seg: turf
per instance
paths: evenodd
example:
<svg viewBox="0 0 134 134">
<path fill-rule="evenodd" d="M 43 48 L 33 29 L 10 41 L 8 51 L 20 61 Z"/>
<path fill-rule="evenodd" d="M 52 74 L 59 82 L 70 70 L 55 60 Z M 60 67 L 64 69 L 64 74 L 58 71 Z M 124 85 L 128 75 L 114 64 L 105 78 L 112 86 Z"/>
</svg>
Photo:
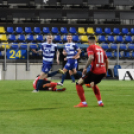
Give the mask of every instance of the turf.
<svg viewBox="0 0 134 134">
<path fill-rule="evenodd" d="M 54 92 L 48 91 L 44 92 L 40 92 L 36 94 L 31 92 L 32 90 L 32 81 L 0 81 L 0 134 L 130 134 L 134 133 L 134 128 L 133 130 L 134 122 L 134 81 L 103 81 L 99 85 L 101 91 L 103 102 L 104 100 L 105 107 L 98 107 L 96 99 L 91 89 L 89 88 L 85 88 L 85 92 L 87 100 L 89 107 L 87 108 L 74 108 L 73 106 L 79 103 L 79 99 L 76 92 L 75 85 L 69 81 L 65 81 L 64 86 L 68 89 L 64 92 Z"/>
</svg>

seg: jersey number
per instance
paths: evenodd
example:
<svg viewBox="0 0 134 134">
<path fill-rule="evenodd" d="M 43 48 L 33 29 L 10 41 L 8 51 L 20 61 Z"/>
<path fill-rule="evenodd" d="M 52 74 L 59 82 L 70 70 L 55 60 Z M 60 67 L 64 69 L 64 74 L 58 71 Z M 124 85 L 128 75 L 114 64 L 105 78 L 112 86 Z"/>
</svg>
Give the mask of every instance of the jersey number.
<svg viewBox="0 0 134 134">
<path fill-rule="evenodd" d="M 98 63 L 104 63 L 104 58 L 102 50 L 101 52 L 97 52 L 98 58 Z"/>
</svg>

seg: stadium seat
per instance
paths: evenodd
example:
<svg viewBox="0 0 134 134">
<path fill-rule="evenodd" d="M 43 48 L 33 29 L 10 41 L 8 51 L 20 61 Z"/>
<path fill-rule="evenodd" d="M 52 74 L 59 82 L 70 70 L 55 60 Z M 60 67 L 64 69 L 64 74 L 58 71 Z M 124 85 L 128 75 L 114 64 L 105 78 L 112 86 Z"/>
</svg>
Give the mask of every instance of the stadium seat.
<svg viewBox="0 0 134 134">
<path fill-rule="evenodd" d="M 65 34 L 63 37 L 63 43 L 67 42 L 67 36 Z"/>
<path fill-rule="evenodd" d="M 109 35 L 107 39 L 108 42 L 114 42 L 114 37 L 111 35 Z"/>
<path fill-rule="evenodd" d="M 133 49 L 134 51 L 134 44 L 128 44 L 128 50 L 132 51 Z"/>
<path fill-rule="evenodd" d="M 6 34 L 0 34 L 0 41 L 7 41 L 7 37 Z"/>
<path fill-rule="evenodd" d="M 78 33 L 76 32 L 76 28 L 74 27 L 70 27 L 69 32 L 73 34 L 74 34 Z"/>
<path fill-rule="evenodd" d="M 6 30 L 7 34 L 12 34 L 14 32 L 13 27 L 7 27 L 7 32 Z"/>
<path fill-rule="evenodd" d="M 27 49 L 27 45 L 20 45 L 20 49 L 25 49 L 23 50 Z"/>
<path fill-rule="evenodd" d="M 40 27 L 34 27 L 34 28 L 33 32 L 37 34 L 40 34 L 41 32 Z"/>
<path fill-rule="evenodd" d="M 119 65 L 115 65 L 114 68 L 114 77 L 118 77 L 119 76 L 118 73 L 118 69 L 121 69 L 121 66 Z"/>
<path fill-rule="evenodd" d="M 130 34 L 134 35 L 134 28 L 131 28 L 130 33 Z"/>
<path fill-rule="evenodd" d="M 98 39 L 98 41 L 99 43 L 107 41 L 106 40 L 104 35 L 100 35 Z"/>
<path fill-rule="evenodd" d="M 62 27 L 61 26 L 60 31 L 62 34 L 67 34 L 68 32 L 66 27 Z"/>
<path fill-rule="evenodd" d="M 130 52 L 126 52 L 126 53 L 125 57 L 130 59 L 131 58 L 133 57 L 130 55 Z"/>
<path fill-rule="evenodd" d="M 102 28 L 98 27 L 97 27 L 95 31 L 96 34 L 102 34 L 103 33 Z"/>
<path fill-rule="evenodd" d="M 26 41 L 29 42 L 35 41 L 34 40 L 34 38 L 32 34 L 31 34 L 27 36 Z"/>
<path fill-rule="evenodd" d="M 134 52 L 132 52 L 132 57 L 134 60 Z"/>
<path fill-rule="evenodd" d="M 11 45 L 11 49 L 16 49 L 14 50 L 19 49 L 19 46 L 17 45 Z"/>
<path fill-rule="evenodd" d="M 114 52 L 114 57 L 117 58 L 117 56 L 118 52 Z M 121 53 L 119 51 L 119 58 L 121 58 Z"/>
<path fill-rule="evenodd" d="M 94 34 L 95 33 L 93 28 L 92 27 L 88 27 L 87 30 L 87 34 Z"/>
<path fill-rule="evenodd" d="M 123 37 L 120 35 L 117 36 L 115 41 L 120 43 L 123 42 Z"/>
<path fill-rule="evenodd" d="M 4 49 L 5 49 L 5 45 L 6 47 L 6 49 L 10 49 L 10 46 L 6 44 L 7 45 L 3 44 L 2 44 L 1 48 Z"/>
<path fill-rule="evenodd" d="M 37 45 L 30 45 L 30 49 L 37 49 Z"/>
<path fill-rule="evenodd" d="M 43 27 L 43 33 L 46 34 L 50 33 L 49 27 Z"/>
<path fill-rule="evenodd" d="M 113 34 L 118 35 L 120 34 L 120 29 L 118 28 L 114 28 L 113 30 Z"/>
<path fill-rule="evenodd" d="M 117 50 L 117 44 L 114 43 L 110 45 L 110 49 L 113 50 Z"/>
<path fill-rule="evenodd" d="M 88 37 L 86 35 L 82 35 L 80 39 L 81 39 L 81 42 L 88 42 Z"/>
<path fill-rule="evenodd" d="M 36 40 L 38 42 L 43 42 L 44 41 L 43 36 L 44 35 L 37 35 Z"/>
<path fill-rule="evenodd" d="M 126 50 L 127 48 L 126 49 L 126 44 L 120 44 L 120 45 L 119 49 L 122 50 Z"/>
<path fill-rule="evenodd" d="M 32 32 L 31 27 L 25 27 L 25 33 L 27 34 L 31 34 Z"/>
<path fill-rule="evenodd" d="M 55 37 L 54 35 L 54 42 L 58 43 L 61 42 L 61 36 L 60 35 L 56 35 Z"/>
<path fill-rule="evenodd" d="M 113 58 L 112 52 L 106 52 L 107 57 L 109 58 Z"/>
<path fill-rule="evenodd" d="M 15 32 L 15 33 L 19 34 L 23 33 L 23 31 L 22 27 L 16 27 Z"/>
<path fill-rule="evenodd" d="M 109 48 L 109 47 L 107 43 L 103 43 L 101 46 L 104 50 L 108 50 Z"/>
<path fill-rule="evenodd" d="M 104 31 L 105 34 L 111 34 L 111 28 L 105 28 Z"/>
<path fill-rule="evenodd" d="M 25 40 L 25 36 L 22 34 L 21 33 L 18 37 L 18 41 L 20 42 L 24 42 Z"/>
<path fill-rule="evenodd" d="M 8 40 L 9 42 L 13 42 L 16 41 L 16 38 L 14 34 L 12 34 L 8 36 Z"/>
<path fill-rule="evenodd" d="M 124 35 L 128 34 L 129 30 L 128 32 L 128 28 L 122 28 L 122 33 L 120 33 Z"/>
<path fill-rule="evenodd" d="M 128 35 L 125 37 L 125 41 L 123 42 L 127 43 L 130 42 L 128 43 L 132 42 L 132 39 L 130 35 Z"/>
<path fill-rule="evenodd" d="M 12 42 L 11 44 L 15 45 L 19 43 L 17 42 Z"/>
<path fill-rule="evenodd" d="M 75 42 L 79 42 L 80 40 L 79 41 L 79 36 L 77 35 L 73 35 L 72 39 L 74 43 Z"/>
<path fill-rule="evenodd" d="M 57 27 L 52 27 L 51 32 L 54 34 L 58 34 L 59 32 Z"/>
<path fill-rule="evenodd" d="M 0 27 L 0 33 L 6 33 L 5 28 L 4 27 Z"/>
<path fill-rule="evenodd" d="M 85 28 L 83 27 L 78 27 L 78 34 L 85 34 L 86 32 L 85 33 Z"/>
</svg>

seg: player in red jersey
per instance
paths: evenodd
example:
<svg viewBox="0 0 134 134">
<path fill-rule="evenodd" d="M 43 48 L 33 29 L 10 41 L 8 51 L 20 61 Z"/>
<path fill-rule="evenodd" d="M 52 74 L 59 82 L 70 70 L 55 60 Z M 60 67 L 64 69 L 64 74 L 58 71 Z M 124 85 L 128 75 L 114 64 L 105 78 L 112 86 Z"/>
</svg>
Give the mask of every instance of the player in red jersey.
<svg viewBox="0 0 134 134">
<path fill-rule="evenodd" d="M 43 86 L 38 90 L 43 90 L 43 91 L 47 90 L 52 91 L 65 91 L 66 89 L 67 88 L 58 89 L 56 88 L 57 84 L 56 82 L 52 82 L 48 80 L 45 78 L 43 80 Z M 34 79 L 33 85 L 33 87 L 36 91 L 38 81 L 40 77 L 40 76 L 39 74 L 35 80 Z"/>
<path fill-rule="evenodd" d="M 108 69 L 108 60 L 106 54 L 103 49 L 99 46 L 95 45 L 95 37 L 89 37 L 88 44 L 89 42 L 89 47 L 87 49 L 88 56 L 88 60 L 83 70 L 82 77 L 83 78 L 80 78 L 76 84 L 76 87 L 78 95 L 81 101 L 78 105 L 74 106 L 77 107 L 86 107 L 88 106 L 85 98 L 84 91 L 83 87 L 81 86 L 84 84 L 90 84 L 90 86 L 93 90 L 96 97 L 98 101 L 98 105 L 101 106 L 103 106 L 104 105 L 102 101 L 100 91 L 97 85 L 99 83 L 100 83 L 104 76 L 105 78 L 106 74 L 106 73 Z M 92 67 L 91 69 L 87 74 L 87 68 L 91 63 Z"/>
</svg>

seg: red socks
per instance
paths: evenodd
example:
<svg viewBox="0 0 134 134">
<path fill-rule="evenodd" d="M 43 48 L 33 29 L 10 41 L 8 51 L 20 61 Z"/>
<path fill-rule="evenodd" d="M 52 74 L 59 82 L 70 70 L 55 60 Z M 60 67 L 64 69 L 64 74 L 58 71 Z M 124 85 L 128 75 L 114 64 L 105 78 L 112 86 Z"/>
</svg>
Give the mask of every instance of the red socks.
<svg viewBox="0 0 134 134">
<path fill-rule="evenodd" d="M 84 89 L 83 89 L 82 85 L 76 84 L 76 87 L 77 93 L 81 101 L 81 102 L 85 102 L 86 101 L 84 93 Z"/>
<path fill-rule="evenodd" d="M 93 88 L 94 93 L 98 101 L 101 101 L 101 97 L 100 90 L 96 84 Z"/>
</svg>

